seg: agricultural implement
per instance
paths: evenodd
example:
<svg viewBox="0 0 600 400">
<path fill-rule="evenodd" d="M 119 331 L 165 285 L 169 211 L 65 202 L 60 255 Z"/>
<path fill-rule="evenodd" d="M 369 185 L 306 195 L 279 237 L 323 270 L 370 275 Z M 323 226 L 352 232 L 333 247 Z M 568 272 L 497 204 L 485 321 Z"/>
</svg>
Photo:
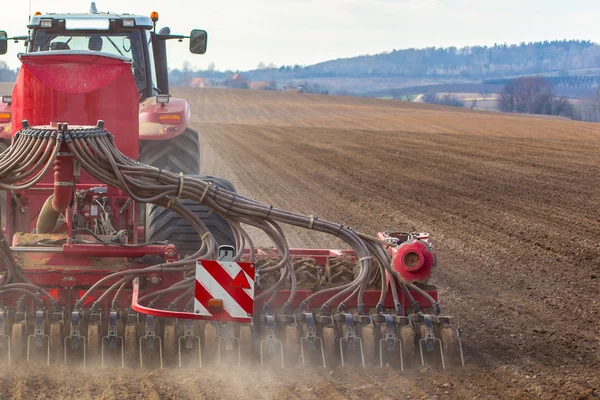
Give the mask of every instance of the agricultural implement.
<svg viewBox="0 0 600 400">
<path fill-rule="evenodd" d="M 194 29 L 189 36 L 172 35 L 167 27 L 156 32 L 157 12 L 148 17 L 97 12 L 93 4 L 90 14 L 36 14 L 29 22 L 30 36 L 9 38 L 0 31 L 0 53 L 5 54 L 8 40 L 26 40 L 27 52 L 18 55 L 22 64 L 12 96 L 5 101 L 4 113 L 10 113 L 10 139 L 0 157 L 0 186 L 6 193 L 2 207 L 7 210 L 0 238 L 2 273 L 0 289 L 0 362 L 11 364 L 32 362 L 143 367 L 186 366 L 198 367 L 218 363 L 288 367 L 296 365 L 393 365 L 403 369 L 410 365 L 432 363 L 446 367 L 463 363 L 461 331 L 450 316 L 441 313 L 436 289 L 427 282 L 436 263 L 428 233 L 384 231 L 374 237 L 315 216 L 293 213 L 242 196 L 226 180 L 198 174 L 198 134 L 188 127 L 190 111 L 186 101 L 169 97 L 165 41 L 189 39 L 191 53 L 202 54 L 206 51 L 207 32 Z M 340 237 L 351 250 L 290 249 L 282 228 L 285 224 Z M 259 228 L 273 243 L 273 248 L 256 248 L 247 227 Z"/>
</svg>

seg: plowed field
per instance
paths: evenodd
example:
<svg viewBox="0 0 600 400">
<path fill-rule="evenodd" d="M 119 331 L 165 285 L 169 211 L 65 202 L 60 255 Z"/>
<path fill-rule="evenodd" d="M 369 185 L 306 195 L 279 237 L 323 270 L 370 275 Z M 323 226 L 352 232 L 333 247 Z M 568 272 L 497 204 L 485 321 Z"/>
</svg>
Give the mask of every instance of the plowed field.
<svg viewBox="0 0 600 400">
<path fill-rule="evenodd" d="M 279 399 L 420 398 L 555 398 L 600 399 L 600 124 L 584 124 L 561 120 L 483 113 L 399 102 L 290 93 L 273 93 L 253 91 L 180 89 L 174 94 L 187 98 L 193 109 L 193 125 L 201 134 L 202 172 L 229 178 L 241 193 L 261 201 L 343 223 L 368 233 L 390 228 L 430 231 L 439 253 L 439 263 L 433 281 L 439 286 L 443 310 L 456 316 L 465 330 L 466 369 L 444 372 L 428 368 L 402 373 L 391 369 L 367 368 L 256 370 L 206 367 L 199 371 L 131 371 L 41 367 L 0 371 L 0 397 L 25 398 L 169 399 L 190 398 Z M 339 247 L 337 240 L 301 231 L 288 231 L 292 247 Z"/>
<path fill-rule="evenodd" d="M 222 175 L 234 182 L 240 192 L 267 203 L 337 221 L 369 233 L 389 228 L 425 230 L 431 233 L 439 253 L 439 267 L 434 274 L 434 281 L 441 289 L 441 302 L 446 311 L 455 314 L 465 329 L 468 370 L 440 376 L 427 372 L 401 385 L 444 397 L 542 397 L 600 398 L 600 162 L 600 124 L 586 124 L 556 119 L 510 116 L 398 102 L 287 93 L 188 89 L 177 92 L 191 101 L 195 126 L 201 132 L 202 172 Z M 290 233 L 292 246 L 336 246 L 335 240 L 300 231 Z M 406 381 L 404 375 L 389 373 L 382 385 Z M 353 374 L 341 384 L 353 387 L 357 375 Z M 440 393 L 433 389 L 449 382 Z"/>
</svg>

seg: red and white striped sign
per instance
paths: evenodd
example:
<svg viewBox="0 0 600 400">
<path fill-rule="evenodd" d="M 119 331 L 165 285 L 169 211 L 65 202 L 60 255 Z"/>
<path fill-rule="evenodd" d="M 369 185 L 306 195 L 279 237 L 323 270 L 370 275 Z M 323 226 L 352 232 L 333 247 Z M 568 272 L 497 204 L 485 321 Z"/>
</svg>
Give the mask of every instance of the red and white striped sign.
<svg viewBox="0 0 600 400">
<path fill-rule="evenodd" d="M 254 288 L 255 264 L 239 262 L 206 260 L 198 260 L 196 268 L 196 280 L 194 314 L 207 317 L 211 320 L 220 321 L 250 323 L 252 318 L 254 303 Z M 220 299 L 223 303 L 223 311 L 210 313 L 208 302 L 212 299 Z"/>
</svg>

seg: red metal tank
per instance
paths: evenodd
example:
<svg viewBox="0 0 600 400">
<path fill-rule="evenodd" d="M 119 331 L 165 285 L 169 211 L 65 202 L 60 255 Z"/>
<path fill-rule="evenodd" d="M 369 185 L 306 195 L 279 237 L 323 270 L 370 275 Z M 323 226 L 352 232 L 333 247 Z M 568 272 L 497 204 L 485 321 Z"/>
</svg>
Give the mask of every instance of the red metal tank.
<svg viewBox="0 0 600 400">
<path fill-rule="evenodd" d="M 139 96 L 131 70 L 131 65 L 121 58 L 102 55 L 64 51 L 66 52 L 41 52 L 20 55 L 22 64 L 13 93 L 12 116 L 12 130 L 13 134 L 21 129 L 21 121 L 25 119 L 32 125 L 47 125 L 53 122 L 67 122 L 71 125 L 95 125 L 99 119 L 104 120 L 106 128 L 114 135 L 116 147 L 127 156 L 137 159 L 139 152 Z"/>
</svg>

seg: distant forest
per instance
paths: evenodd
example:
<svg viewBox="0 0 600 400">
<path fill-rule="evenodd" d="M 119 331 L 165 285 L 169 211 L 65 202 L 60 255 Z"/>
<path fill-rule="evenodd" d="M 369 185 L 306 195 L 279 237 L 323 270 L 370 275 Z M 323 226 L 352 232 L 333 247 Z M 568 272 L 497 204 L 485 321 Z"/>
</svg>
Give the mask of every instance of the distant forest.
<svg viewBox="0 0 600 400">
<path fill-rule="evenodd" d="M 565 73 L 570 70 L 582 70 L 600 67 L 600 46 L 590 41 L 571 40 L 538 42 L 507 45 L 457 47 L 396 50 L 375 55 L 366 55 L 329 61 L 309 66 L 266 66 L 262 62 L 259 68 L 249 71 L 241 71 L 249 80 L 284 80 L 324 78 L 378 78 L 395 77 L 476 80 L 487 80 L 512 76 L 560 72 Z M 189 71 L 177 69 L 172 70 L 173 84 L 185 84 L 185 78 L 191 75 L 204 77 L 210 79 L 226 79 L 235 71 L 219 71 L 212 68 L 204 71 Z"/>
</svg>

